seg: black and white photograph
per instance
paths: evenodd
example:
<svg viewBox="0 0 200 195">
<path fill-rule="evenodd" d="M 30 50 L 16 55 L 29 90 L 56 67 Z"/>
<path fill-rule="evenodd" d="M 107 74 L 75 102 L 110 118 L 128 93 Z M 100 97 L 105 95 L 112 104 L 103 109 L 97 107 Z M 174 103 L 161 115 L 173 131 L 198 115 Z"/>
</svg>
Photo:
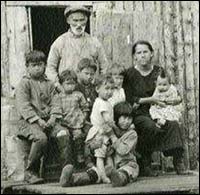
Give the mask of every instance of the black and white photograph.
<svg viewBox="0 0 200 195">
<path fill-rule="evenodd" d="M 1 1 L 1 194 L 199 194 L 199 1 Z"/>
</svg>

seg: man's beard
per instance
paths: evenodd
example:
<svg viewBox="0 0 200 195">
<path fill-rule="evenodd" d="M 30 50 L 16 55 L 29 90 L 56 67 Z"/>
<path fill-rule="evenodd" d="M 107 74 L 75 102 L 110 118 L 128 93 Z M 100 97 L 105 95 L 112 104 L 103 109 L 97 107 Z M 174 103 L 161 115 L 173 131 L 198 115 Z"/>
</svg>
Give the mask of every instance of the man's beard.
<svg viewBox="0 0 200 195">
<path fill-rule="evenodd" d="M 71 26 L 71 30 L 73 34 L 77 36 L 81 36 L 85 31 L 86 26 L 84 25 L 85 26 L 75 27 Z M 80 31 L 79 32 L 79 30 L 80 30 Z"/>
</svg>

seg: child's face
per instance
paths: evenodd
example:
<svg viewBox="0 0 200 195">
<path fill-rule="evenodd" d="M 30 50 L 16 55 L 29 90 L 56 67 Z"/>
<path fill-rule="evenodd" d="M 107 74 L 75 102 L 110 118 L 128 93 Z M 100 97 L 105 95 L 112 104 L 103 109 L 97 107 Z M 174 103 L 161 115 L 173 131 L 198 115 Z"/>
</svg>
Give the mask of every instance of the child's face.
<svg viewBox="0 0 200 195">
<path fill-rule="evenodd" d="M 133 119 L 131 116 L 127 116 L 123 115 L 119 117 L 118 121 L 118 125 L 121 130 L 126 130 L 131 126 Z"/>
<path fill-rule="evenodd" d="M 124 77 L 122 75 L 114 74 L 112 75 L 115 85 L 116 88 L 121 88 L 122 86 Z"/>
<path fill-rule="evenodd" d="M 71 78 L 70 80 L 67 80 L 62 83 L 63 88 L 65 93 L 70 93 L 74 91 L 76 86 L 75 80 L 74 82 Z"/>
<path fill-rule="evenodd" d="M 44 74 L 45 68 L 45 62 L 41 61 L 37 62 L 29 62 L 28 65 L 27 69 L 29 73 L 31 76 L 31 77 L 35 78 L 39 78 L 40 77 Z"/>
<path fill-rule="evenodd" d="M 98 94 L 98 96 L 104 100 L 108 100 L 111 96 L 112 98 L 113 92 L 113 84 L 111 83 L 105 83 L 107 84 L 102 84 L 101 86 L 96 88 L 96 90 Z"/>
<path fill-rule="evenodd" d="M 157 82 L 157 88 L 159 92 L 164 92 L 168 90 L 170 85 L 169 86 L 169 82 L 167 78 L 164 78 L 158 77 Z"/>
<path fill-rule="evenodd" d="M 94 78 L 95 72 L 93 68 L 85 68 L 81 70 L 78 74 L 79 78 L 82 83 L 87 85 L 88 84 L 92 83 L 92 82 Z"/>
</svg>

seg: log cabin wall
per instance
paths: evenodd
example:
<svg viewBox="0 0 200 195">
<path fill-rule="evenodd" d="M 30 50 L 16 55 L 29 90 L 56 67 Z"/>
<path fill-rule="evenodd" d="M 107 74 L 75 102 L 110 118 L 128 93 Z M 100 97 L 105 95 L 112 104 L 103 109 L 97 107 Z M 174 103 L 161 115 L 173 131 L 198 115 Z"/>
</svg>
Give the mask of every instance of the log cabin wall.
<svg viewBox="0 0 200 195">
<path fill-rule="evenodd" d="M 199 136 L 199 5 L 198 1 L 76 1 L 72 2 L 68 1 L 5 1 L 1 1 L 1 25 L 2 29 L 1 34 L 1 80 L 2 96 L 9 97 L 19 81 L 25 69 L 24 53 L 32 48 L 32 30 L 30 12 L 30 6 L 54 6 L 63 7 L 70 4 L 84 4 L 92 7 L 93 13 L 90 18 L 91 34 L 97 37 L 103 44 L 107 54 L 108 58 L 111 62 L 118 62 L 126 66 L 127 68 L 134 64 L 131 53 L 131 47 L 133 43 L 139 39 L 144 39 L 150 41 L 155 50 L 153 62 L 165 68 L 170 75 L 174 83 L 178 88 L 182 97 L 185 111 L 184 118 L 184 123 L 186 130 L 188 157 L 190 161 L 190 168 L 196 167 L 196 160 L 199 154 L 197 149 Z"/>
</svg>

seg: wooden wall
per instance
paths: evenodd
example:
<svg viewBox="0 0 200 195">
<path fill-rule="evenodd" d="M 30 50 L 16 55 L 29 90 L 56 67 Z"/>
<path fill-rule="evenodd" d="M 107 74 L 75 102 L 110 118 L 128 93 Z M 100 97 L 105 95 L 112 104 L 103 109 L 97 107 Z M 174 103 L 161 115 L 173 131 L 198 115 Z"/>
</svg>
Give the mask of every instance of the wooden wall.
<svg viewBox="0 0 200 195">
<path fill-rule="evenodd" d="M 186 128 L 187 140 L 187 145 L 189 152 L 190 163 L 191 167 L 195 166 L 195 160 L 198 154 L 196 148 L 198 144 L 199 130 L 199 50 L 199 6 L 198 1 L 106 1 L 74 1 L 73 4 L 85 4 L 89 6 L 93 6 L 93 13 L 91 17 L 91 33 L 99 38 L 105 48 L 108 57 L 110 61 L 116 61 L 129 67 L 134 63 L 131 54 L 131 47 L 133 43 L 139 39 L 144 39 L 151 42 L 155 50 L 155 54 L 153 60 L 155 64 L 159 64 L 167 69 L 173 81 L 179 89 L 182 96 L 185 110 L 184 120 L 184 124 Z M 25 68 L 24 63 L 24 53 L 32 48 L 32 34 L 29 9 L 24 6 L 65 6 L 72 3 L 65 1 L 55 1 L 51 2 L 39 1 L 11 1 L 9 2 L 1 1 L 1 25 L 2 29 L 1 34 L 1 47 L 2 51 L 1 56 L 1 62 L 3 94 L 8 96 L 11 92 L 11 86 L 16 86 Z"/>
</svg>

